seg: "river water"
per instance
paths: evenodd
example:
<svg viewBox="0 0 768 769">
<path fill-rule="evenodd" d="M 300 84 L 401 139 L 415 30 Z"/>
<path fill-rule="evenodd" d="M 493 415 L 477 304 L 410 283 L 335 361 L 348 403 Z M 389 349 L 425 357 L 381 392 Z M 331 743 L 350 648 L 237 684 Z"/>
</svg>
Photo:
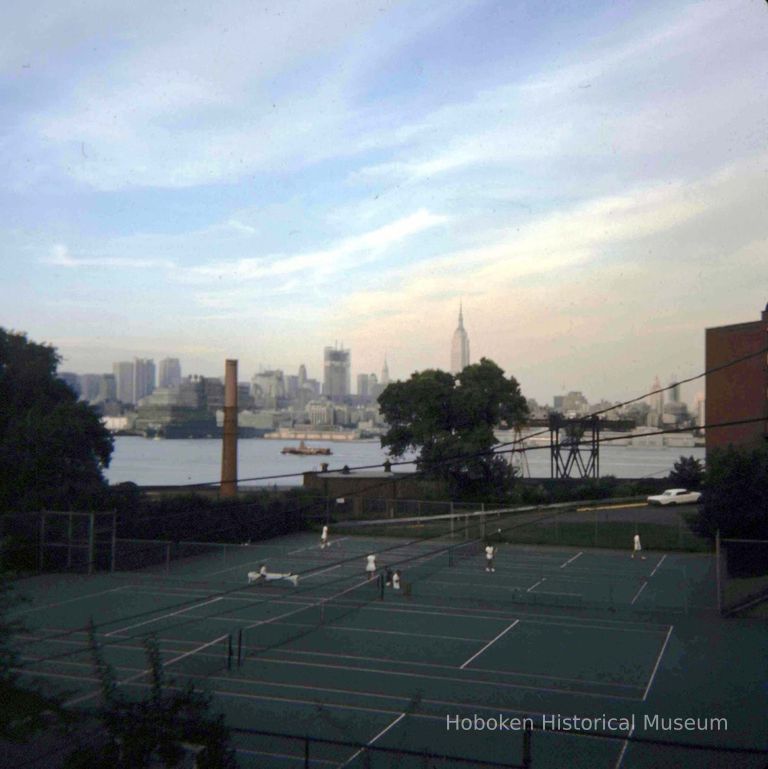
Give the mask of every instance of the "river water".
<svg viewBox="0 0 768 769">
<path fill-rule="evenodd" d="M 117 437 L 111 464 L 105 475 L 112 484 L 129 481 L 142 485 L 178 485 L 217 482 L 221 472 L 221 441 L 214 439 L 182 440 L 150 440 L 139 437 Z M 303 472 L 320 469 L 320 462 L 327 462 L 331 470 L 339 470 L 343 467 L 381 466 L 388 456 L 377 441 L 331 442 L 312 442 L 311 446 L 328 447 L 333 452 L 331 456 L 304 456 L 282 455 L 280 450 L 286 445 L 299 445 L 296 441 L 248 439 L 238 443 L 238 473 L 241 483 L 251 483 L 255 485 L 301 485 Z M 693 456 L 703 461 L 705 450 L 701 447 L 690 448 L 614 446 L 607 444 L 600 447 L 600 475 L 613 475 L 624 478 L 664 477 L 681 456 Z M 549 447 L 528 450 L 528 464 L 531 477 L 550 477 Z M 393 468 L 395 470 L 412 471 L 415 467 L 411 464 Z"/>
</svg>

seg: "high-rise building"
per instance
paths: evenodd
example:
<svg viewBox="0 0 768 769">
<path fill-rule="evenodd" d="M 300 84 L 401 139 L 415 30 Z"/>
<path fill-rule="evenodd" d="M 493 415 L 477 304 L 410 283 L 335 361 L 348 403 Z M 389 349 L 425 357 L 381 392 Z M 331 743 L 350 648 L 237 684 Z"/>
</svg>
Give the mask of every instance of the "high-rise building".
<svg viewBox="0 0 768 769">
<path fill-rule="evenodd" d="M 176 358 L 164 358 L 159 362 L 158 383 L 158 387 L 165 388 L 173 387 L 176 388 L 180 385 L 182 377 L 180 361 Z"/>
<path fill-rule="evenodd" d="M 324 347 L 324 371 L 323 394 L 333 402 L 343 402 L 351 391 L 350 351 L 339 347 Z"/>
<path fill-rule="evenodd" d="M 117 396 L 117 382 L 115 374 L 105 374 L 100 376 L 99 390 L 95 400 L 102 403 L 105 402 L 119 400 Z"/>
<path fill-rule="evenodd" d="M 154 361 L 149 359 L 134 358 L 134 399 L 133 403 L 137 403 L 142 398 L 152 393 L 155 389 L 156 371 Z"/>
<path fill-rule="evenodd" d="M 133 362 L 127 361 L 113 363 L 113 373 L 115 381 L 116 391 L 116 399 L 125 404 L 133 404 L 136 402 L 134 385 L 134 366 Z"/>
<path fill-rule="evenodd" d="M 81 398 L 86 401 L 91 402 L 96 401 L 99 395 L 100 383 L 102 378 L 102 374 L 84 374 L 80 376 L 81 390 Z"/>
<path fill-rule="evenodd" d="M 667 389 L 668 398 L 668 402 L 675 403 L 681 402 L 680 390 L 680 386 L 677 380 L 677 375 L 673 373 L 670 383 L 668 391 Z"/>
<path fill-rule="evenodd" d="M 458 322 L 458 326 L 454 332 L 452 339 L 451 350 L 451 373 L 458 374 L 468 365 L 470 360 L 469 341 L 468 335 L 463 325 L 463 308 L 460 304 L 460 309 Z"/>
<path fill-rule="evenodd" d="M 384 356 L 384 362 L 381 374 L 381 383 L 385 388 L 389 383 L 390 379 L 388 365 L 386 355 Z"/>
<path fill-rule="evenodd" d="M 358 374 L 357 379 L 357 395 L 362 399 L 367 399 L 369 396 L 369 374 Z"/>
</svg>

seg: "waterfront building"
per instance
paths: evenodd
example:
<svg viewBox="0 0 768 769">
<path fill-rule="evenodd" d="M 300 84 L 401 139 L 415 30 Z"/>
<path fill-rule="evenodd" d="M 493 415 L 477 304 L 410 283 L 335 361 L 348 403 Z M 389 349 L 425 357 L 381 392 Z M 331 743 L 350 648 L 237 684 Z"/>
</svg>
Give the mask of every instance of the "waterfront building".
<svg viewBox="0 0 768 769">
<path fill-rule="evenodd" d="M 281 369 L 269 370 L 262 371 L 254 375 L 252 379 L 252 391 L 255 403 L 258 407 L 272 409 L 282 406 L 286 398 L 286 390 L 284 373 Z"/>
<path fill-rule="evenodd" d="M 332 425 L 335 423 L 335 411 L 333 403 L 326 399 L 311 401 L 306 405 L 306 411 L 309 421 L 313 426 Z"/>
<path fill-rule="evenodd" d="M 706 374 L 705 422 L 708 427 L 705 434 L 707 452 L 731 444 L 738 446 L 754 446 L 768 441 L 768 357 L 764 351 L 768 346 L 768 304 L 758 320 L 705 329 L 705 362 Z M 718 428 L 714 424 L 745 420 L 744 424 Z M 740 361 L 732 365 L 724 365 L 736 360 Z"/>
<path fill-rule="evenodd" d="M 150 359 L 134 358 L 133 367 L 133 376 L 134 380 L 133 389 L 133 403 L 137 403 L 142 398 L 152 393 L 155 389 L 156 371 L 154 361 Z"/>
<path fill-rule="evenodd" d="M 344 401 L 351 392 L 350 383 L 351 379 L 350 352 L 342 347 L 329 347 L 324 347 L 324 368 L 323 395 L 333 402 L 340 403 Z"/>
<path fill-rule="evenodd" d="M 82 399 L 88 402 L 93 402 L 98 399 L 102 374 L 84 374 L 80 376 L 80 383 L 81 391 L 80 395 Z"/>
<path fill-rule="evenodd" d="M 451 373 L 455 374 L 459 373 L 470 363 L 469 338 L 463 324 L 463 308 L 460 303 L 460 308 L 458 322 L 458 326 L 454 332 L 452 339 L 451 350 L 451 365 L 450 369 Z"/>
<path fill-rule="evenodd" d="M 164 358 L 159 363 L 158 387 L 162 388 L 173 387 L 178 387 L 182 378 L 180 361 L 176 358 Z"/>
<path fill-rule="evenodd" d="M 132 404 L 136 403 L 134 384 L 134 366 L 133 362 L 127 361 L 113 363 L 113 372 L 116 388 L 116 398 L 121 402 L 127 404 Z"/>
</svg>

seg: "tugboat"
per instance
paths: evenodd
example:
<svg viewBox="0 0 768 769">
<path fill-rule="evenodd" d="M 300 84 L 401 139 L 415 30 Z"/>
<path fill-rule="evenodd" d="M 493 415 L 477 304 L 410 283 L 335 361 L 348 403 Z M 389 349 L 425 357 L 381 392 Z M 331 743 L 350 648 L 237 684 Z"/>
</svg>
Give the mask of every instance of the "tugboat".
<svg viewBox="0 0 768 769">
<path fill-rule="evenodd" d="M 290 446 L 284 447 L 281 451 L 282 454 L 299 455 L 305 456 L 310 455 L 331 455 L 332 453 L 331 449 L 319 447 L 307 447 L 302 439 L 298 447 Z"/>
</svg>

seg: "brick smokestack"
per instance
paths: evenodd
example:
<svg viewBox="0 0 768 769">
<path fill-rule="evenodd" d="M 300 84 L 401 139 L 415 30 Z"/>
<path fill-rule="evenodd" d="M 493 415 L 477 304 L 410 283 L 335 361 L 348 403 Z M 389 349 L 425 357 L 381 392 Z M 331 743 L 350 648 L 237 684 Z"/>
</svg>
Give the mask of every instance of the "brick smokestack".
<svg viewBox="0 0 768 769">
<path fill-rule="evenodd" d="M 220 493 L 220 497 L 234 497 L 237 493 L 237 439 L 238 435 L 237 402 L 238 360 L 226 359 L 225 366 L 224 419 L 223 423 L 222 466 Z"/>
</svg>

